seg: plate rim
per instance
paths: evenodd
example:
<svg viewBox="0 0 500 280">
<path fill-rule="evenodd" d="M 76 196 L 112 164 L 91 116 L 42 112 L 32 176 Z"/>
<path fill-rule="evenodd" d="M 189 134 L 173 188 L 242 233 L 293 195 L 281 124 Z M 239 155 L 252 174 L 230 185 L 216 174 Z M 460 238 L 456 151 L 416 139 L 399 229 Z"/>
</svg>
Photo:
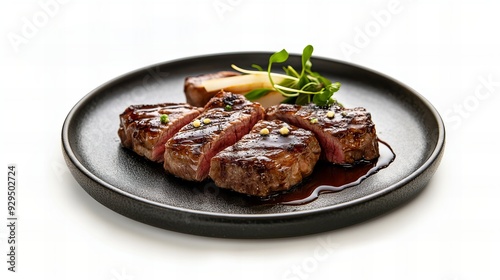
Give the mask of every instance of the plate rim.
<svg viewBox="0 0 500 280">
<path fill-rule="evenodd" d="M 184 57 L 164 61 L 137 68 L 115 77 L 101 84 L 82 97 L 71 109 L 67 115 L 62 126 L 61 137 L 63 151 L 74 166 L 88 178 L 109 190 L 133 200 L 143 203 L 173 211 L 181 212 L 216 218 L 252 219 L 257 220 L 266 220 L 270 218 L 296 218 L 306 215 L 316 214 L 338 210 L 368 202 L 401 188 L 418 177 L 426 170 L 433 165 L 435 161 L 440 159 L 445 146 L 445 126 L 442 118 L 437 110 L 426 98 L 411 87 L 388 75 L 362 65 L 337 59 L 320 56 L 312 56 L 312 60 L 322 60 L 329 63 L 334 63 L 356 68 L 384 78 L 406 89 L 424 105 L 432 114 L 433 120 L 437 122 L 438 135 L 436 144 L 433 148 L 432 152 L 425 161 L 419 167 L 399 181 L 380 190 L 365 196 L 334 205 L 324 206 L 320 208 L 281 213 L 243 214 L 211 212 L 186 208 L 165 204 L 147 199 L 131 193 L 124 191 L 100 178 L 85 167 L 83 163 L 79 161 L 74 150 L 72 148 L 69 139 L 69 133 L 70 125 L 76 113 L 85 106 L 85 104 L 95 96 L 99 95 L 104 88 L 110 87 L 141 72 L 158 66 L 208 58 L 239 55 L 243 56 L 262 55 L 271 55 L 273 52 L 261 51 L 245 51 L 241 52 L 231 52 L 211 53 Z M 290 53 L 290 56 L 300 57 L 300 55 L 295 53 Z"/>
</svg>

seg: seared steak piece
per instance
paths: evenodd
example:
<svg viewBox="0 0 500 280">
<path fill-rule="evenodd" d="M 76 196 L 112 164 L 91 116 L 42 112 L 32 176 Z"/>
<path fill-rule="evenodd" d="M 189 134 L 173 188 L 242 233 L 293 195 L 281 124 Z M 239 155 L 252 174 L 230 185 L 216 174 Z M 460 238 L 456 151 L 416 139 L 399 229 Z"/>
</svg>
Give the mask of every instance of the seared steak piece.
<svg viewBox="0 0 500 280">
<path fill-rule="evenodd" d="M 318 142 L 312 132 L 293 126 L 279 120 L 266 121 L 262 120 L 257 123 L 250 132 L 233 145 L 225 149 L 212 158 L 209 176 L 214 180 L 216 185 L 222 188 L 232 189 L 237 192 L 255 196 L 267 196 L 275 192 L 287 190 L 302 181 L 303 178 L 311 174 L 315 165 L 319 158 L 321 150 Z M 280 131 L 283 127 L 287 127 L 288 133 L 283 135 Z"/>
<path fill-rule="evenodd" d="M 379 157 L 378 140 L 376 133 L 375 126 L 371 119 L 371 114 L 363 108 L 359 107 L 351 109 L 344 108 L 336 104 L 325 107 L 319 107 L 313 104 L 305 106 L 285 104 L 281 104 L 268 108 L 267 113 L 267 119 L 279 119 L 302 128 L 312 131 L 316 136 L 322 148 L 322 154 L 321 158 L 336 164 L 354 164 L 359 161 L 365 160 L 370 161 Z"/>
<path fill-rule="evenodd" d="M 187 180 L 196 181 L 202 181 L 208 177 L 211 158 L 226 147 L 232 145 L 244 135 L 248 133 L 257 121 L 264 118 L 264 110 L 260 104 L 250 102 L 241 95 L 221 91 L 207 103 L 204 109 L 205 111 L 192 122 L 185 126 L 166 143 L 164 167 L 168 172 L 176 176 Z"/>
<path fill-rule="evenodd" d="M 230 71 L 223 71 L 219 72 L 190 77 L 185 77 L 184 90 L 185 96 L 188 103 L 194 106 L 201 107 L 205 106 L 207 103 L 217 92 L 207 92 L 202 85 L 203 82 L 207 80 L 215 79 L 234 76 L 240 75 L 239 73 Z"/>
<path fill-rule="evenodd" d="M 129 106 L 120 116 L 120 126 L 118 132 L 122 145 L 134 151 L 138 154 L 156 162 L 162 162 L 166 141 L 172 137 L 177 131 L 201 113 L 203 109 L 191 106 L 187 104 L 167 103 L 153 105 L 137 105 Z M 162 122 L 162 114 L 165 115 Z"/>
</svg>

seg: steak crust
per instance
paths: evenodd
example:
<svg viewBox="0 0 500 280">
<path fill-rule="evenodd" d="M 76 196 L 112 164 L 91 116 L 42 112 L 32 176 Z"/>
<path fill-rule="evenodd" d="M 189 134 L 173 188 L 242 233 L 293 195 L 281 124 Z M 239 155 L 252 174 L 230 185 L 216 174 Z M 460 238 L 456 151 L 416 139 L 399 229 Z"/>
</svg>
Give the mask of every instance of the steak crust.
<svg viewBox="0 0 500 280">
<path fill-rule="evenodd" d="M 120 126 L 118 132 L 122 145 L 127 148 L 132 150 L 138 154 L 156 162 L 163 162 L 164 145 L 179 129 L 188 123 L 202 112 L 202 108 L 195 107 L 182 103 L 163 103 L 152 105 L 133 105 L 128 107 L 120 116 Z M 162 123 L 160 119 L 163 114 L 168 115 L 168 122 Z"/>
<path fill-rule="evenodd" d="M 336 104 L 325 107 L 321 107 L 312 104 L 305 106 L 285 104 L 281 104 L 268 108 L 266 118 L 269 119 L 279 119 L 302 128 L 313 132 L 321 145 L 322 151 L 321 159 L 326 160 L 335 164 L 354 164 L 362 160 L 371 161 L 379 157 L 378 140 L 376 133 L 375 124 L 372 122 L 371 115 L 366 109 L 359 107 L 348 109 Z"/>
<path fill-rule="evenodd" d="M 164 168 L 170 173 L 185 180 L 196 181 L 204 181 L 208 176 L 211 158 L 220 151 L 233 144 L 250 131 L 256 122 L 264 118 L 264 109 L 260 104 L 251 102 L 241 95 L 221 91 L 207 103 L 202 114 L 195 119 L 199 121 L 200 125 L 196 126 L 193 122 L 186 125 L 165 144 L 165 153 Z"/>
<path fill-rule="evenodd" d="M 210 176 L 219 187 L 230 189 L 240 193 L 255 196 L 267 196 L 275 192 L 288 190 L 312 173 L 314 167 L 319 158 L 321 150 L 318 142 L 312 132 L 293 126 L 279 120 L 266 121 L 262 120 L 255 125 L 249 134 L 245 135 L 241 140 L 217 154 L 211 161 Z M 285 126 L 290 132 L 286 135 L 281 135 L 280 129 Z M 261 129 L 268 129 L 269 135 L 261 135 Z"/>
</svg>

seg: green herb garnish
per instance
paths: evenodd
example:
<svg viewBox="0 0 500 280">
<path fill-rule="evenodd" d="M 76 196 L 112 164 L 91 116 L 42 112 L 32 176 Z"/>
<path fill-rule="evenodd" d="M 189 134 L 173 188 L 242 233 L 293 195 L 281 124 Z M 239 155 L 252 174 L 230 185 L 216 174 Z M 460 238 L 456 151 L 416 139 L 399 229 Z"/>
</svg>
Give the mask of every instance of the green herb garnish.
<svg viewBox="0 0 500 280">
<path fill-rule="evenodd" d="M 232 106 L 228 104 L 224 107 L 225 112 L 226 111 L 231 111 L 232 110 Z"/>
<path fill-rule="evenodd" d="M 285 74 L 273 73 L 271 70 L 274 63 L 283 63 L 287 61 L 289 57 L 288 52 L 284 49 L 271 55 L 268 64 L 267 71 L 264 71 L 259 65 L 253 64 L 252 67 L 258 70 L 246 70 L 233 65 L 231 66 L 236 70 L 247 74 L 266 73 L 273 88 L 267 88 L 255 89 L 246 94 L 246 98 L 252 101 L 260 98 L 272 91 L 280 92 L 283 96 L 287 97 L 283 103 L 293 103 L 301 105 L 312 103 L 321 106 L 329 105 L 337 102 L 333 97 L 334 93 L 340 89 L 341 84 L 338 82 L 332 83 L 328 78 L 324 77 L 318 73 L 312 71 L 312 64 L 310 60 L 313 52 L 313 47 L 309 45 L 304 48 L 301 59 L 301 71 L 299 72 L 291 66 L 283 67 Z M 280 78 L 280 82 L 276 83 L 274 78 Z"/>
<path fill-rule="evenodd" d="M 160 117 L 160 122 L 164 124 L 168 123 L 169 121 L 169 116 L 166 114 L 162 114 Z"/>
</svg>

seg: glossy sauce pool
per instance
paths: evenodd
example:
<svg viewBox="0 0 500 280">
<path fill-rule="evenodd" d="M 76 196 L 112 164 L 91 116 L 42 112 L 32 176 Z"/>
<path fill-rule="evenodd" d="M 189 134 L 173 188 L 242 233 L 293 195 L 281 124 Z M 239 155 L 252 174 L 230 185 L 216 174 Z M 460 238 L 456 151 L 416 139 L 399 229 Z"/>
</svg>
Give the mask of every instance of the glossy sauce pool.
<svg viewBox="0 0 500 280">
<path fill-rule="evenodd" d="M 302 205 L 314 201 L 320 195 L 324 193 L 338 192 L 344 189 L 358 185 L 365 179 L 386 167 L 395 160 L 395 154 L 388 144 L 379 140 L 379 158 L 375 161 L 362 163 L 351 166 L 342 166 L 329 164 L 324 162 L 320 162 L 316 165 L 312 174 L 296 187 L 289 191 L 272 195 L 264 198 L 249 198 L 252 204 L 261 205 L 270 205 L 274 204 L 291 205 Z"/>
</svg>

